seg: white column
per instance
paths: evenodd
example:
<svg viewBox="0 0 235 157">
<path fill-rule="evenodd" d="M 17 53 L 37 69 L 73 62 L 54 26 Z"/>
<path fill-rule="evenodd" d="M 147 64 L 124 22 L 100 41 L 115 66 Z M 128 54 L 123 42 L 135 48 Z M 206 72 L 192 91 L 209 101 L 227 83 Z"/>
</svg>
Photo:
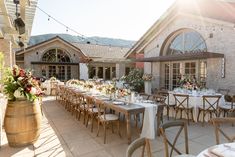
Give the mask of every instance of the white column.
<svg viewBox="0 0 235 157">
<path fill-rule="evenodd" d="M 123 63 L 117 63 L 116 66 L 116 78 L 120 78 L 125 75 L 125 64 Z"/>
<path fill-rule="evenodd" d="M 80 79 L 88 80 L 88 66 L 84 63 L 79 63 L 79 66 L 80 70 L 79 68 L 80 74 Z"/>
</svg>

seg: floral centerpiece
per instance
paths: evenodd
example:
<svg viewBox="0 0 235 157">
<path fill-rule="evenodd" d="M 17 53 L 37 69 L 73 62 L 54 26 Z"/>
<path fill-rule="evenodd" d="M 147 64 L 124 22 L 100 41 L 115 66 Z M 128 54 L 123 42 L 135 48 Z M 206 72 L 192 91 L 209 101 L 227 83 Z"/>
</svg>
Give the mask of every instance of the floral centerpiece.
<svg viewBox="0 0 235 157">
<path fill-rule="evenodd" d="M 18 67 L 19 66 L 15 66 L 14 65 L 13 70 L 7 70 L 4 80 L 4 93 L 8 95 L 8 99 L 11 101 L 14 101 L 18 99 L 22 99 L 26 98 L 28 100 L 33 101 L 39 97 L 42 96 L 43 93 L 39 85 L 38 79 L 37 81 L 36 78 L 31 75 L 33 74 L 29 71 L 25 71 L 25 70 Z"/>
<path fill-rule="evenodd" d="M 151 74 L 143 74 L 142 79 L 145 81 L 152 81 L 153 79 L 153 75 Z"/>
<path fill-rule="evenodd" d="M 118 97 L 124 97 L 130 95 L 131 93 L 129 89 L 126 89 L 122 88 L 124 89 L 119 89 L 118 92 Z"/>
<path fill-rule="evenodd" d="M 184 77 L 181 77 L 181 79 L 178 79 L 178 85 L 182 88 L 189 90 L 195 90 L 200 89 L 201 86 L 200 85 L 197 81 L 195 77 L 186 76 L 182 76 Z"/>
<path fill-rule="evenodd" d="M 52 76 L 54 77 L 52 77 L 48 80 L 52 81 L 56 81 L 57 80 L 56 77 Z"/>
</svg>

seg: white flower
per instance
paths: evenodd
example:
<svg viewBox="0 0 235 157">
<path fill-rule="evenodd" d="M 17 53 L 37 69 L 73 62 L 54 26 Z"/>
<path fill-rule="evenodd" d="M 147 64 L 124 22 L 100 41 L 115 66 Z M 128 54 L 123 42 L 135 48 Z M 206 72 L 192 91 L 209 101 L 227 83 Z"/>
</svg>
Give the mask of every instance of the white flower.
<svg viewBox="0 0 235 157">
<path fill-rule="evenodd" d="M 14 92 L 14 96 L 17 98 L 24 98 L 24 95 L 21 94 L 22 89 L 20 87 Z"/>
<path fill-rule="evenodd" d="M 36 95 L 35 94 L 37 93 L 37 89 L 33 87 L 31 87 L 30 94 Z"/>
<path fill-rule="evenodd" d="M 18 80 L 20 81 L 24 79 L 23 77 L 19 77 Z"/>
</svg>

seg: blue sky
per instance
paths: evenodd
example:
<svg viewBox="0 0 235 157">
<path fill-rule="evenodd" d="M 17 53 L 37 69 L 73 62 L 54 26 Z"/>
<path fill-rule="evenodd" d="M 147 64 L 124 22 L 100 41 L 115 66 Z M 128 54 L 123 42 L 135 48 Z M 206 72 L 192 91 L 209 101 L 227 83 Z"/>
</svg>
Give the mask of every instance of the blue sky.
<svg viewBox="0 0 235 157">
<path fill-rule="evenodd" d="M 96 36 L 116 38 L 132 40 L 138 40 L 149 28 L 169 7 L 175 0 L 38 0 L 38 6 L 50 15 L 71 28 L 82 34 L 86 36 Z M 48 22 L 48 16 L 43 13 L 37 9 L 34 21 L 31 35 L 35 35 L 51 33 L 69 33 L 67 34 L 78 35 L 71 31 L 66 32 L 66 27 L 62 26 L 51 19 Z"/>
</svg>

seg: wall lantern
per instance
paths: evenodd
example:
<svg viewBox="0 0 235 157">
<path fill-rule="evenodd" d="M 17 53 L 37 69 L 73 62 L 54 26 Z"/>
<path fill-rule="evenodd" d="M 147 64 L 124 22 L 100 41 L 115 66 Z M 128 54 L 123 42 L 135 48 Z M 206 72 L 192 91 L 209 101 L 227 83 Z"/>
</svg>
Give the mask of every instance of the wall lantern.
<svg viewBox="0 0 235 157">
<path fill-rule="evenodd" d="M 16 11 L 15 16 L 16 14 L 16 19 L 14 20 L 14 24 L 16 29 L 19 33 L 20 35 L 25 33 L 25 23 L 22 18 L 21 18 L 19 13 L 18 12 L 18 8 L 19 0 L 14 0 L 14 2 L 16 5 Z"/>
</svg>

